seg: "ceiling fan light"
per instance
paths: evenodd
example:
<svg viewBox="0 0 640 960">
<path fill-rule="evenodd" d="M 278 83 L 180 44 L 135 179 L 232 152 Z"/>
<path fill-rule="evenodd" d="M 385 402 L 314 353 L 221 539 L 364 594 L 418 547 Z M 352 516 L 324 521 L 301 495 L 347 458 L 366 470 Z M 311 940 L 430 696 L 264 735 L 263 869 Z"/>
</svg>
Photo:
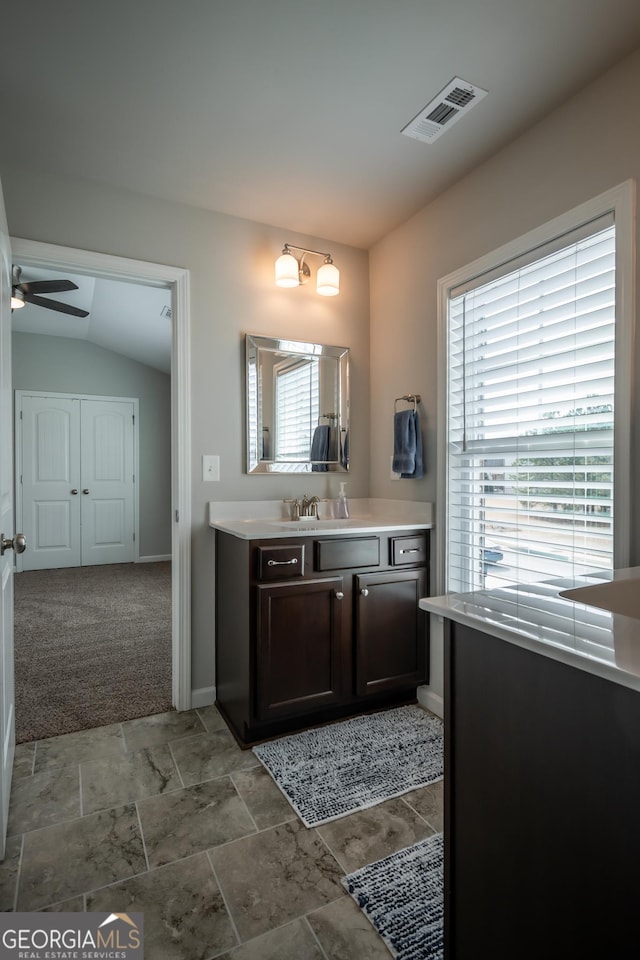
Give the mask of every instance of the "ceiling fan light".
<svg viewBox="0 0 640 960">
<path fill-rule="evenodd" d="M 336 296 L 339 292 L 339 272 L 330 257 L 327 257 L 323 265 L 318 269 L 317 276 L 317 283 L 316 292 L 321 295 L 326 296 Z"/>
<path fill-rule="evenodd" d="M 24 293 L 17 287 L 16 289 L 12 290 L 11 301 L 11 309 L 14 310 L 23 308 L 25 305 Z"/>
<path fill-rule="evenodd" d="M 275 280 L 277 286 L 284 287 L 294 287 L 300 285 L 299 272 L 299 264 L 297 259 L 285 249 L 281 256 L 276 260 L 275 267 Z"/>
</svg>

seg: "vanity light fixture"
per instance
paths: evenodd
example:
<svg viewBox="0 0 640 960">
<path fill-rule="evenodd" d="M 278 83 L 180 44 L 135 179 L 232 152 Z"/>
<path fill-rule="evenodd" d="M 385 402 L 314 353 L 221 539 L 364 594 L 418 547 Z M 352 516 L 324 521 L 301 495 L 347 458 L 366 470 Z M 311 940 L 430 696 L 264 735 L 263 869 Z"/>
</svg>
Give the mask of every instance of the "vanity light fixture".
<svg viewBox="0 0 640 960">
<path fill-rule="evenodd" d="M 275 262 L 275 284 L 282 287 L 294 287 L 306 283 L 310 278 L 310 269 L 304 258 L 308 254 L 324 257 L 324 262 L 317 272 L 316 293 L 325 296 L 336 296 L 339 292 L 339 271 L 335 266 L 330 254 L 285 243 L 280 257 Z M 291 253 L 291 249 L 301 251 L 302 255 L 299 260 Z"/>
</svg>

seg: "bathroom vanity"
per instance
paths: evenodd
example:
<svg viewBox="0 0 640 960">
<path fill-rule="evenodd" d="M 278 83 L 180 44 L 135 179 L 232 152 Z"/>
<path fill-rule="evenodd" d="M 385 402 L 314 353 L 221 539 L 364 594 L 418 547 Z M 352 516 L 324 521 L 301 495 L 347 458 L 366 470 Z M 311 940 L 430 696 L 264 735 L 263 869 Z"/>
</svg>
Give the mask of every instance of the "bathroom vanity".
<svg viewBox="0 0 640 960">
<path fill-rule="evenodd" d="M 417 685 L 428 681 L 428 619 L 419 608 L 419 599 L 429 594 L 429 545 L 430 513 L 423 504 L 373 509 L 369 500 L 365 509 L 360 502 L 356 519 L 294 521 L 278 517 L 232 519 L 219 517 L 221 504 L 214 504 L 211 524 L 216 530 L 216 703 L 241 744 L 249 744 L 257 740 L 381 706 L 415 700 Z"/>
<path fill-rule="evenodd" d="M 640 568 L 617 571 L 613 583 L 588 577 L 544 582 L 421 600 L 421 607 L 445 620 L 445 956 L 451 960 L 471 960 L 482 954 L 500 960 L 539 960 L 541 956 L 626 958 L 637 954 L 638 867 L 640 851 Z"/>
</svg>

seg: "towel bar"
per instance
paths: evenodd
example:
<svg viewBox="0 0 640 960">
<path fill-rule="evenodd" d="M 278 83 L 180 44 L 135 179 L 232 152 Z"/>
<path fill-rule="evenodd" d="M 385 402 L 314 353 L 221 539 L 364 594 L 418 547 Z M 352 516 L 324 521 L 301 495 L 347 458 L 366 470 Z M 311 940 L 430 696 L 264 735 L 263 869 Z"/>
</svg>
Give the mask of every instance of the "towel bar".
<svg viewBox="0 0 640 960">
<path fill-rule="evenodd" d="M 394 412 L 397 412 L 397 403 L 400 401 L 405 401 L 414 404 L 414 412 L 417 411 L 417 403 L 421 402 L 421 394 L 408 394 L 394 399 Z"/>
</svg>

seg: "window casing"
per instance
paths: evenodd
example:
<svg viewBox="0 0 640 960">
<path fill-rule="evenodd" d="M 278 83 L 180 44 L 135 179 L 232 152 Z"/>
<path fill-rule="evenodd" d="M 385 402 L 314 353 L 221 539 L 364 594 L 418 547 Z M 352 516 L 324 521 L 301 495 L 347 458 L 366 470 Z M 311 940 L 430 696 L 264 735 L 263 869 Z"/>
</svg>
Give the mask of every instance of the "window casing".
<svg viewBox="0 0 640 960">
<path fill-rule="evenodd" d="M 439 527 L 443 531 L 438 572 L 442 590 L 457 592 L 607 570 L 628 563 L 628 532 L 615 517 L 620 509 L 628 516 L 630 369 L 632 312 L 629 308 L 633 244 L 629 213 L 633 193 L 628 184 L 440 282 L 440 368 L 447 371 L 446 383 L 441 385 Z"/>
</svg>

